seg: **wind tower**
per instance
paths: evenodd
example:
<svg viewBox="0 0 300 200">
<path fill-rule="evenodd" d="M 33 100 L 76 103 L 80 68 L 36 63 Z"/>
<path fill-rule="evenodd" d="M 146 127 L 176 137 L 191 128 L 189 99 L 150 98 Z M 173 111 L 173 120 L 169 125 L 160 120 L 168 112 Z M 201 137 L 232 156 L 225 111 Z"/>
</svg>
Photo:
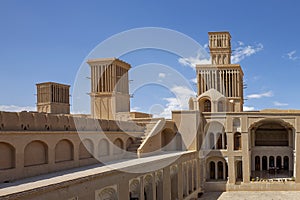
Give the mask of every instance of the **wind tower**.
<svg viewBox="0 0 300 200">
<path fill-rule="evenodd" d="M 231 64 L 231 36 L 229 32 L 208 32 L 209 40 L 209 46 L 210 52 L 211 64 L 202 64 L 196 66 L 198 95 L 196 108 L 203 112 L 241 112 L 243 109 L 243 72 L 241 66 L 238 64 Z"/>
<path fill-rule="evenodd" d="M 37 88 L 37 111 L 40 112 L 58 114 L 70 114 L 69 90 L 70 86 L 68 85 L 52 82 L 47 82 L 43 83 L 40 83 L 36 84 Z"/>
<path fill-rule="evenodd" d="M 116 58 L 105 58 L 103 59 L 94 59 L 87 62 L 90 66 L 91 70 L 91 90 L 90 94 L 91 100 L 91 113 L 92 117 L 100 119 L 116 119 L 116 114 L 120 112 L 130 112 L 130 97 L 129 92 L 128 71 L 131 67 L 129 64 L 123 61 Z"/>
</svg>

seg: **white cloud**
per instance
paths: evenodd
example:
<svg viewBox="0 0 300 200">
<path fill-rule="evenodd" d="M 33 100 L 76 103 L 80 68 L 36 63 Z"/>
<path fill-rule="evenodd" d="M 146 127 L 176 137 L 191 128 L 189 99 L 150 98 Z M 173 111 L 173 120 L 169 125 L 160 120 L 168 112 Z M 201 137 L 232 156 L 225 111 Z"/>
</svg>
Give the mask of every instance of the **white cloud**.
<svg viewBox="0 0 300 200">
<path fill-rule="evenodd" d="M 247 95 L 247 98 L 250 99 L 259 99 L 263 97 L 272 97 L 273 96 L 273 92 L 272 91 L 268 91 L 268 92 L 253 94 Z"/>
<path fill-rule="evenodd" d="M 245 58 L 250 56 L 262 50 L 263 50 L 263 45 L 260 43 L 253 45 L 244 45 L 244 43 L 240 41 L 238 41 L 238 46 L 233 52 L 231 58 L 231 62 L 234 63 L 238 63 Z"/>
<path fill-rule="evenodd" d="M 195 84 L 197 83 L 197 78 L 192 78 L 194 79 L 190 79 L 191 82 Z"/>
<path fill-rule="evenodd" d="M 241 41 L 239 41 L 237 42 L 239 46 L 243 46 L 245 44 Z"/>
<path fill-rule="evenodd" d="M 243 106 L 243 111 L 251 111 L 255 110 L 255 108 L 251 106 Z"/>
<path fill-rule="evenodd" d="M 254 76 L 253 79 L 255 81 L 259 80 L 260 78 L 261 80 L 261 76 Z"/>
<path fill-rule="evenodd" d="M 160 78 L 165 78 L 166 76 L 166 74 L 164 73 L 159 73 L 158 76 Z"/>
<path fill-rule="evenodd" d="M 294 61 L 295 60 L 299 59 L 299 57 L 294 54 L 296 54 L 296 50 L 289 52 L 283 56 L 289 59 Z"/>
<path fill-rule="evenodd" d="M 132 108 L 131 107 L 131 112 L 138 112 L 142 109 L 140 107 L 136 106 Z"/>
<path fill-rule="evenodd" d="M 156 115 L 153 116 L 155 117 L 160 117 L 171 118 L 171 111 L 174 110 L 184 110 L 188 109 L 188 101 L 191 96 L 195 96 L 197 94 L 191 89 L 186 87 L 180 86 L 174 86 L 174 87 L 170 89 L 175 95 L 175 97 L 163 98 L 163 100 L 167 102 L 164 107 L 163 111 L 160 113 Z"/>
<path fill-rule="evenodd" d="M 196 56 L 196 57 L 180 58 L 178 60 L 179 63 L 184 66 L 189 66 L 194 69 L 195 69 L 196 65 L 199 64 L 211 64 L 211 60 L 209 59 L 203 59 L 201 58 L 201 54 L 199 51 Z"/>
<path fill-rule="evenodd" d="M 283 103 L 276 101 L 272 103 L 275 105 L 273 106 L 288 106 L 290 104 L 286 103 Z"/>
<path fill-rule="evenodd" d="M 0 111 L 16 112 L 27 111 L 36 111 L 36 107 L 29 106 L 25 106 L 9 105 L 0 105 Z"/>
<path fill-rule="evenodd" d="M 207 43 L 203 45 L 203 48 L 207 50 L 209 49 L 209 44 Z"/>
</svg>

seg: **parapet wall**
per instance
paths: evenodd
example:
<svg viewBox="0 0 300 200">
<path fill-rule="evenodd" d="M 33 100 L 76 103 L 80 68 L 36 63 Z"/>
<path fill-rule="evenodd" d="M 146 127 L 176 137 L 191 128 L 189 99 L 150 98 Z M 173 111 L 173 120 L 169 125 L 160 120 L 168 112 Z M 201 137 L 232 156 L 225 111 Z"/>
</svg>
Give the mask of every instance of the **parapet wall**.
<svg viewBox="0 0 300 200">
<path fill-rule="evenodd" d="M 0 111 L 0 131 L 28 131 L 26 130 L 35 131 L 92 131 L 118 131 L 139 132 L 144 131 L 144 127 L 139 125 L 138 123 L 119 121 L 96 119 L 91 118 L 88 116 L 62 115 L 63 114 L 52 114 L 32 112 L 6 112 Z"/>
</svg>

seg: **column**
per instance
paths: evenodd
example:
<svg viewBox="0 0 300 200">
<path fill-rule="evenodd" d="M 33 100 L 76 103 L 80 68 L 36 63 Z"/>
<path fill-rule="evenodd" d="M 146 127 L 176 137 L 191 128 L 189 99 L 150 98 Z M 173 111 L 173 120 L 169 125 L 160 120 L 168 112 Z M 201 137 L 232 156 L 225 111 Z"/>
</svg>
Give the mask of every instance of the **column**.
<svg viewBox="0 0 300 200">
<path fill-rule="evenodd" d="M 128 200 L 129 192 L 129 181 L 127 179 L 123 179 L 119 182 L 118 187 L 118 196 L 119 198 L 117 199 L 122 200 Z"/>
<path fill-rule="evenodd" d="M 228 183 L 233 184 L 235 184 L 236 180 L 236 170 L 235 161 L 233 156 L 229 156 L 231 157 L 228 157 L 228 176 L 229 178 Z"/>
<path fill-rule="evenodd" d="M 183 198 L 183 181 L 182 176 L 183 178 L 182 171 L 182 163 L 179 163 L 178 166 L 178 180 L 177 178 L 178 182 L 178 198 L 181 199 Z"/>
<path fill-rule="evenodd" d="M 218 177 L 218 162 L 214 162 L 215 164 L 215 178 L 217 181 Z"/>
<path fill-rule="evenodd" d="M 250 157 L 248 142 L 249 138 L 248 136 L 248 132 L 242 132 L 241 136 L 242 142 L 242 159 L 243 177 L 243 182 L 245 183 L 249 183 L 250 181 L 250 161 L 249 157 Z"/>
<path fill-rule="evenodd" d="M 170 172 L 170 167 L 168 166 L 163 169 L 163 199 L 166 200 L 171 200 L 171 189 L 170 185 L 171 187 Z M 140 199 L 143 200 L 145 199 Z"/>
<path fill-rule="evenodd" d="M 217 149 L 217 136 L 216 138 L 217 134 L 215 133 L 213 133 L 214 137 L 214 145 L 213 143 L 214 147 L 213 149 Z M 212 102 L 213 105 L 215 102 Z M 213 110 L 212 109 L 212 111 L 213 111 Z"/>
<path fill-rule="evenodd" d="M 232 132 L 226 132 L 227 138 L 227 149 L 230 153 L 231 152 L 233 151 L 234 141 L 234 137 Z"/>
<path fill-rule="evenodd" d="M 226 180 L 226 162 L 222 162 L 223 164 L 223 180 Z"/>
<path fill-rule="evenodd" d="M 145 200 L 144 197 L 144 178 L 142 175 L 140 178 L 140 200 Z"/>
<path fill-rule="evenodd" d="M 153 200 L 156 200 L 156 178 L 155 173 L 156 172 L 152 173 L 152 194 Z M 129 192 L 129 189 L 128 190 Z"/>
<path fill-rule="evenodd" d="M 225 136 L 224 135 L 226 134 L 222 133 L 221 132 L 222 142 L 222 149 L 225 149 Z"/>
<path fill-rule="evenodd" d="M 260 162 L 260 171 L 262 171 L 262 156 L 259 156 Z"/>
</svg>

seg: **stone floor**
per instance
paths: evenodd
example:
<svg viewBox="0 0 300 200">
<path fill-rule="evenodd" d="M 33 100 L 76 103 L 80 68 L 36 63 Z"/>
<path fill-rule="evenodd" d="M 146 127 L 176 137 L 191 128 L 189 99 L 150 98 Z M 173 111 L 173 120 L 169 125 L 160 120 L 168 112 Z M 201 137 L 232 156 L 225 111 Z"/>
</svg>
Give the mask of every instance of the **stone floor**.
<svg viewBox="0 0 300 200">
<path fill-rule="evenodd" d="M 257 192 L 259 191 L 251 192 L 245 191 L 242 191 L 238 192 L 222 192 L 224 193 L 218 192 L 214 192 L 204 193 L 199 200 L 250 200 L 254 199 L 258 200 L 262 199 L 263 200 L 299 200 L 300 198 L 300 190 L 299 192 L 291 191 L 267 191 Z"/>
</svg>

